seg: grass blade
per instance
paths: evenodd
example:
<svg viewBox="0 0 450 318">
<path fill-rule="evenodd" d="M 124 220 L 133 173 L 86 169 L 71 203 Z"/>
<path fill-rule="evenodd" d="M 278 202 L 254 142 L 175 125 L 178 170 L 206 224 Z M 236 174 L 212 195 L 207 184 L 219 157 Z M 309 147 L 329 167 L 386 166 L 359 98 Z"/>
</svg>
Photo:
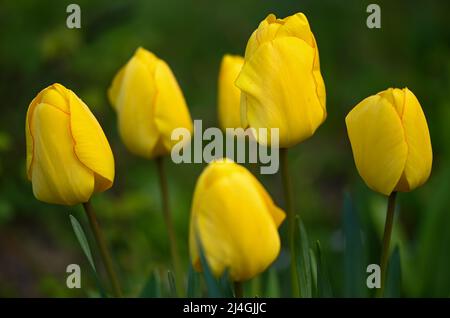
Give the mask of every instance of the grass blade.
<svg viewBox="0 0 450 318">
<path fill-rule="evenodd" d="M 365 258 L 361 233 L 362 233 L 361 228 L 353 203 L 349 194 L 345 193 L 344 197 L 343 218 L 343 226 L 345 247 L 344 256 L 344 297 L 363 297 L 367 296 L 367 289 L 365 285 Z"/>
<path fill-rule="evenodd" d="M 176 286 L 175 279 L 174 275 L 172 271 L 168 270 L 167 273 L 168 280 L 169 284 L 169 288 L 170 296 L 173 298 L 177 298 L 178 296 Z"/>
<path fill-rule="evenodd" d="M 390 258 L 388 266 L 388 270 L 387 275 L 385 292 L 384 297 L 388 297 L 395 298 L 400 297 L 401 293 L 401 269 L 400 254 L 398 246 L 396 246 Z"/>
<path fill-rule="evenodd" d="M 300 290 L 300 297 L 305 298 L 312 298 L 312 283 L 311 264 L 309 252 L 309 242 L 306 230 L 301 220 L 297 217 L 296 219 L 297 223 L 297 231 L 295 232 L 296 238 L 296 242 L 299 242 L 301 244 L 297 244 L 297 265 L 298 279 Z"/>
<path fill-rule="evenodd" d="M 271 298 L 276 298 L 281 296 L 281 290 L 278 276 L 276 270 L 272 268 L 268 271 L 268 275 L 267 284 L 265 290 L 265 296 Z"/>
<path fill-rule="evenodd" d="M 309 251 L 310 257 L 311 270 L 312 282 L 312 295 L 317 295 L 317 262 L 315 254 L 313 249 L 311 247 Z"/>
<path fill-rule="evenodd" d="M 193 268 L 191 264 L 189 267 L 188 273 L 187 292 L 187 297 L 189 298 L 200 297 L 201 295 L 200 290 L 200 286 L 199 273 L 197 273 Z"/>
<path fill-rule="evenodd" d="M 69 216 L 70 218 L 71 224 L 75 234 L 86 257 L 87 258 L 93 272 L 96 283 L 100 293 L 101 297 L 106 298 L 106 293 L 100 281 L 95 265 L 91 251 L 89 245 L 87 238 L 81 225 L 78 221 L 74 216 L 70 214 Z"/>
<path fill-rule="evenodd" d="M 69 215 L 72 227 L 84 253 L 87 258 L 90 265 L 94 272 L 97 272 L 96 269 L 93 259 L 91 251 L 85 234 L 82 228 L 80 223 L 78 221 L 73 215 Z"/>
<path fill-rule="evenodd" d="M 153 271 L 149 276 L 145 284 L 140 293 L 139 298 L 157 298 L 161 297 L 161 281 L 159 276 L 157 272 Z"/>
<path fill-rule="evenodd" d="M 229 298 L 234 296 L 233 285 L 232 287 L 231 281 L 229 275 L 229 271 L 227 270 L 225 270 L 223 274 L 219 279 L 220 289 L 222 292 L 222 297 L 225 297 Z"/>
<path fill-rule="evenodd" d="M 317 293 L 318 297 L 320 297 L 325 298 L 332 297 L 332 292 L 325 261 L 324 259 L 319 241 L 316 242 L 317 256 Z"/>
</svg>

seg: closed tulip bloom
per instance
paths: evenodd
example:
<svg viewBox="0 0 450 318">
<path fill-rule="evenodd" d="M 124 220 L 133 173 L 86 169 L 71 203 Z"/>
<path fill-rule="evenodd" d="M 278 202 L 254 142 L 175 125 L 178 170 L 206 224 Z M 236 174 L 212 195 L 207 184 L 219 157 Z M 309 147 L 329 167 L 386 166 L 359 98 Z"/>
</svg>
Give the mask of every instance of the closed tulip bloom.
<svg viewBox="0 0 450 318">
<path fill-rule="evenodd" d="M 254 176 L 243 167 L 229 160 L 212 161 L 201 175 L 196 184 L 192 206 L 190 226 L 190 251 L 192 264 L 197 270 L 201 270 L 198 242 L 202 244 L 203 249 L 207 262 L 215 276 L 221 276 L 225 270 L 229 270 L 230 278 L 236 281 L 244 281 L 264 271 L 276 258 L 280 249 L 280 241 L 277 229 L 285 217 L 285 213 L 275 205 L 267 192 Z"/>
<path fill-rule="evenodd" d="M 240 89 L 235 86 L 235 82 L 244 62 L 244 58 L 240 56 L 230 55 L 225 55 L 222 60 L 220 70 L 218 88 L 218 105 L 219 123 L 222 129 L 231 128 L 237 128 L 241 127 L 241 121 L 240 102 L 241 94 Z"/>
<path fill-rule="evenodd" d="M 429 177 L 432 166 L 432 148 L 426 119 L 418 100 L 408 88 L 398 89 L 389 88 L 360 102 L 346 117 L 346 124 L 357 170 L 367 185 L 372 189 L 388 196 L 394 191 L 408 192 L 414 189 L 426 182 Z"/>
<path fill-rule="evenodd" d="M 36 198 L 47 203 L 70 205 L 87 202 L 93 193 L 104 191 L 112 186 L 114 178 L 114 159 L 108 142 L 98 122 L 84 102 L 70 90 L 59 84 L 53 84 L 40 92 L 33 100 L 29 106 L 26 119 L 27 169 L 28 178 L 32 183 L 33 191 Z"/>
<path fill-rule="evenodd" d="M 171 141 L 172 130 L 176 128 L 185 128 L 192 132 L 192 121 L 182 92 L 171 70 L 167 64 L 152 53 L 142 48 L 138 48 L 133 56 L 119 71 L 115 77 L 108 91 L 108 97 L 118 115 L 119 133 L 126 147 L 134 154 L 147 158 L 152 158 L 163 155 L 169 154 L 173 146 L 177 141 Z"/>
<path fill-rule="evenodd" d="M 241 90 L 241 114 L 243 127 L 264 128 L 279 128 L 279 145 L 283 148 L 292 146 L 310 137 L 323 122 L 326 118 L 325 93 L 325 87 L 320 70 L 319 55 L 317 44 L 306 17 L 301 12 L 283 19 L 278 19 L 272 14 L 262 21 L 257 29 L 251 36 L 248 42 L 245 54 L 245 63 L 237 79 L 236 84 Z"/>
</svg>

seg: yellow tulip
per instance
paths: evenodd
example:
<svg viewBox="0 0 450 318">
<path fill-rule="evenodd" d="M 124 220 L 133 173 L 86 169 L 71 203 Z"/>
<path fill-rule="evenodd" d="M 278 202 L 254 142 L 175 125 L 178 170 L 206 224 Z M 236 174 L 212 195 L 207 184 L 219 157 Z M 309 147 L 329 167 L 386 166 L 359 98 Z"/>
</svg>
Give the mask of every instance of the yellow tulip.
<svg viewBox="0 0 450 318">
<path fill-rule="evenodd" d="M 108 91 L 108 97 L 118 115 L 119 133 L 126 147 L 134 154 L 147 158 L 151 158 L 168 154 L 177 141 L 171 141 L 172 130 L 176 128 L 185 128 L 192 132 L 192 121 L 184 97 L 172 72 L 168 65 L 152 53 L 142 48 L 138 48 L 133 56 L 119 71 L 115 77 Z"/>
<path fill-rule="evenodd" d="M 245 63 L 235 85 L 241 89 L 241 105 L 242 123 L 244 127 L 263 128 L 279 128 L 280 141 L 279 145 L 283 148 L 292 146 L 310 137 L 323 122 L 326 118 L 325 93 L 325 87 L 320 71 L 319 54 L 316 41 L 304 14 L 298 13 L 283 19 L 278 19 L 272 14 L 262 21 L 257 29 L 251 36 L 246 47 L 245 58 Z"/>
<path fill-rule="evenodd" d="M 346 117 L 346 124 L 357 170 L 367 185 L 372 189 L 388 196 L 394 191 L 408 192 L 414 189 L 426 182 L 430 174 L 432 165 L 432 148 L 426 119 L 418 100 L 408 88 L 398 89 L 389 88 L 360 102 Z"/>
<path fill-rule="evenodd" d="M 26 120 L 27 166 L 27 174 L 32 183 L 33 191 L 36 198 L 47 203 L 70 205 L 87 202 L 93 193 L 104 191 L 112 186 L 114 178 L 114 159 L 108 142 L 98 122 L 84 102 L 71 91 L 60 84 L 53 84 L 40 92 L 29 105 Z"/>
<path fill-rule="evenodd" d="M 285 213 L 275 205 L 267 192 L 254 176 L 243 167 L 229 160 L 228 159 L 211 162 L 198 179 L 195 189 L 191 214 L 189 243 L 192 264 L 197 270 L 201 270 L 198 246 L 199 241 L 202 245 L 207 262 L 215 276 L 220 276 L 225 270 L 229 270 L 230 277 L 235 281 L 244 281 L 264 271 L 276 258 L 280 249 L 280 241 L 277 229 L 285 217 Z"/>
<path fill-rule="evenodd" d="M 243 56 L 225 55 L 222 60 L 219 76 L 218 91 L 218 105 L 219 123 L 222 129 L 231 128 L 237 128 L 241 127 L 241 119 L 240 104 L 241 92 L 234 84 L 244 62 Z"/>
</svg>

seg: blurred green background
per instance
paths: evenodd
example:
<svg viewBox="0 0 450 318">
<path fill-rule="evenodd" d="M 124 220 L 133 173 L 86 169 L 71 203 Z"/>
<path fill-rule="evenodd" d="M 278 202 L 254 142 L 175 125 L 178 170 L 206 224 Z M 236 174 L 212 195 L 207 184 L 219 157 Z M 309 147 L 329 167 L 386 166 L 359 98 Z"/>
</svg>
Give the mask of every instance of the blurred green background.
<svg viewBox="0 0 450 318">
<path fill-rule="evenodd" d="M 76 92 L 89 106 L 101 124 L 110 142 L 116 161 L 116 180 L 112 189 L 93 198 L 93 203 L 114 256 L 126 295 L 137 296 L 151 273 L 156 270 L 163 273 L 170 266 L 170 254 L 160 206 L 159 188 L 154 162 L 134 157 L 127 152 L 118 136 L 116 117 L 106 98 L 106 91 L 115 73 L 131 56 L 138 45 L 147 48 L 169 63 L 183 90 L 193 118 L 203 120 L 203 126 L 216 126 L 217 77 L 221 59 L 224 53 L 243 54 L 248 37 L 266 15 L 272 12 L 281 18 L 302 10 L 307 16 L 319 46 L 322 72 L 327 90 L 328 119 L 311 139 L 293 148 L 290 153 L 296 204 L 312 242 L 320 240 L 326 260 L 334 296 L 369 296 L 365 281 L 367 264 L 378 262 L 387 199 L 370 191 L 356 173 L 343 117 L 363 98 L 390 87 L 408 87 L 416 94 L 428 119 L 434 154 L 433 171 L 428 183 L 411 193 L 400 193 L 392 247 L 400 246 L 401 284 L 393 289 L 393 296 L 450 297 L 450 214 L 447 210 L 450 202 L 449 130 L 450 110 L 450 30 L 449 25 L 450 3 L 446 1 L 376 1 L 381 7 L 381 29 L 368 29 L 366 7 L 374 1 L 254 0 L 75 1 L 81 8 L 82 29 L 66 28 L 66 7 L 73 1 L 0 1 L 0 204 L 0 296 L 95 296 L 97 292 L 95 281 L 71 227 L 69 214 L 74 214 L 81 222 L 89 235 L 86 219 L 80 207 L 51 206 L 35 200 L 25 174 L 25 115 L 29 103 L 40 90 L 57 81 Z M 184 265 L 188 266 L 187 236 L 191 199 L 196 179 L 205 165 L 168 163 L 171 204 Z M 261 279 L 247 284 L 246 289 L 264 296 L 284 296 L 288 293 L 283 289 L 288 263 L 286 252 L 282 251 L 279 258 Z M 65 267 L 72 263 L 81 264 L 83 289 L 67 289 Z M 283 207 L 280 176 L 274 175 L 260 178 L 277 203 Z"/>
</svg>

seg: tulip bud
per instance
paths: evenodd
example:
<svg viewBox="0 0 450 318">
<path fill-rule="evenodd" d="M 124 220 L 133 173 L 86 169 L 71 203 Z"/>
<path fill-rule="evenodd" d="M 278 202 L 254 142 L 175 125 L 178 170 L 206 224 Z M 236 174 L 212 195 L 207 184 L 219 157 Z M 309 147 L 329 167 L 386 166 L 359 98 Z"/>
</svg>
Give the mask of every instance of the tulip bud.
<svg viewBox="0 0 450 318">
<path fill-rule="evenodd" d="M 126 147 L 134 154 L 147 158 L 152 158 L 163 155 L 169 154 L 172 148 L 177 142 L 171 140 L 172 130 L 176 128 L 186 128 L 192 133 L 192 121 L 184 97 L 172 72 L 168 65 L 152 53 L 142 48 L 138 48 L 132 58 L 119 71 L 115 77 L 108 91 L 108 97 L 118 115 L 119 133 Z"/>
<path fill-rule="evenodd" d="M 108 142 L 98 122 L 84 102 L 80 99 L 70 90 L 59 84 L 53 84 L 40 92 L 33 100 L 29 106 L 26 119 L 27 169 L 27 175 L 32 184 L 34 194 L 37 199 L 45 202 L 66 205 L 72 205 L 87 202 L 94 192 L 101 192 L 111 187 L 114 179 L 114 159 Z"/>
<path fill-rule="evenodd" d="M 298 13 L 283 19 L 278 19 L 272 14 L 262 21 L 257 29 L 251 36 L 248 42 L 245 54 L 245 63 L 235 85 L 241 89 L 241 119 L 244 127 L 263 128 L 279 128 L 279 145 L 283 148 L 292 146 L 310 137 L 323 122 L 326 118 L 325 95 L 325 88 L 320 69 L 318 48 L 313 34 L 310 29 L 307 19 L 304 14 Z"/>
<path fill-rule="evenodd" d="M 237 128 L 241 127 L 240 99 L 241 93 L 239 89 L 235 85 L 236 78 L 241 70 L 244 60 L 241 56 L 225 55 L 222 60 L 219 76 L 218 95 L 218 104 L 219 122 L 220 126 L 224 131 L 228 128 Z"/>
<path fill-rule="evenodd" d="M 395 191 L 408 192 L 425 183 L 430 176 L 432 164 L 432 148 L 426 119 L 418 100 L 408 88 L 398 89 L 390 88 L 365 99 L 352 109 L 345 119 L 357 170 L 367 185 L 375 191 L 388 195 Z"/>
<path fill-rule="evenodd" d="M 277 229 L 285 217 L 285 213 L 275 205 L 267 192 L 254 176 L 246 169 L 228 159 L 211 162 L 198 179 L 195 189 L 191 214 L 189 243 L 192 264 L 197 270 L 201 270 L 198 242 L 202 246 L 205 257 L 214 275 L 218 277 L 227 269 L 233 281 L 244 281 L 264 271 L 276 258 L 280 249 L 280 241 Z"/>
</svg>

